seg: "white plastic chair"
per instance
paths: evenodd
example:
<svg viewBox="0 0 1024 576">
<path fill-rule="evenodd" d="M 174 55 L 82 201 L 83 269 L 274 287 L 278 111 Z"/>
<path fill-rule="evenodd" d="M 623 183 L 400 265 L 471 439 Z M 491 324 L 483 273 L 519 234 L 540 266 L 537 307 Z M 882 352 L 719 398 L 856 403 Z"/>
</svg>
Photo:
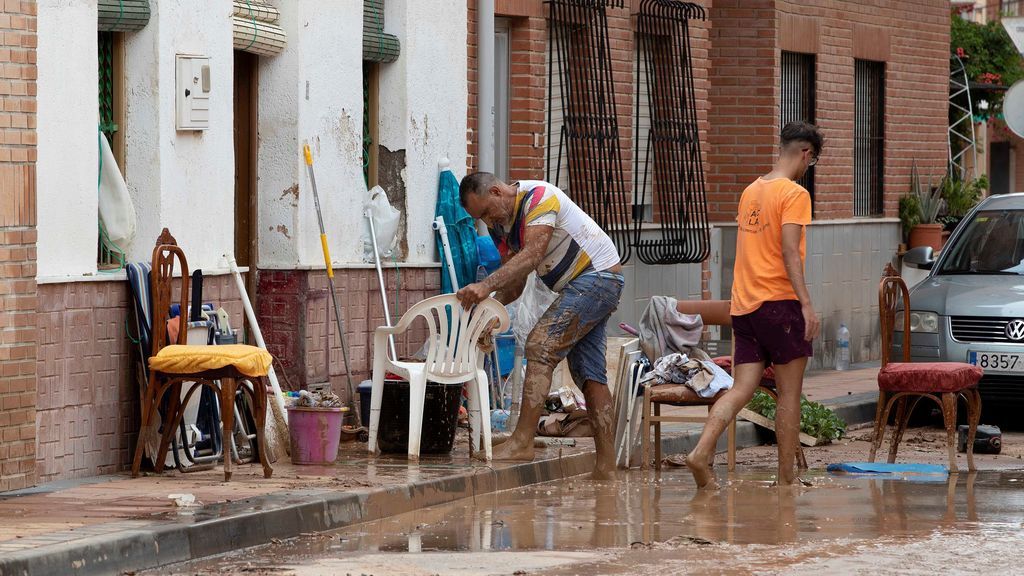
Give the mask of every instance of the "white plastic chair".
<svg viewBox="0 0 1024 576">
<path fill-rule="evenodd" d="M 379 327 L 375 330 L 373 372 L 368 451 L 375 454 L 376 450 L 385 374 L 391 372 L 407 380 L 410 387 L 410 401 L 408 455 L 413 461 L 419 457 L 426 386 L 427 381 L 443 384 L 471 383 L 469 390 L 471 437 L 471 450 L 478 445 L 482 431 L 484 451 L 489 462 L 492 454 L 489 391 L 486 373 L 483 369 L 484 355 L 476 343 L 493 320 L 499 325 L 491 331 L 493 336 L 509 329 L 510 320 L 505 307 L 496 300 L 489 298 L 466 311 L 453 293 L 425 299 L 411 307 L 403 316 L 395 327 Z M 418 317 L 423 317 L 428 325 L 427 356 L 425 362 L 401 362 L 389 357 L 388 336 L 406 332 Z"/>
</svg>

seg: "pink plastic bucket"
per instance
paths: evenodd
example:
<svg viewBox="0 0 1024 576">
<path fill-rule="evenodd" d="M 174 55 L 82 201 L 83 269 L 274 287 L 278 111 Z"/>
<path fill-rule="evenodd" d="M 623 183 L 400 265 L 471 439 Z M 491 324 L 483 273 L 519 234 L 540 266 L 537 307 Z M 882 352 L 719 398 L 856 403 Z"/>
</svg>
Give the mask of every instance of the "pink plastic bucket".
<svg viewBox="0 0 1024 576">
<path fill-rule="evenodd" d="M 340 408 L 322 408 L 288 407 L 288 421 L 290 436 L 291 460 L 293 464 L 329 464 L 335 461 L 338 454 L 344 410 Z"/>
</svg>

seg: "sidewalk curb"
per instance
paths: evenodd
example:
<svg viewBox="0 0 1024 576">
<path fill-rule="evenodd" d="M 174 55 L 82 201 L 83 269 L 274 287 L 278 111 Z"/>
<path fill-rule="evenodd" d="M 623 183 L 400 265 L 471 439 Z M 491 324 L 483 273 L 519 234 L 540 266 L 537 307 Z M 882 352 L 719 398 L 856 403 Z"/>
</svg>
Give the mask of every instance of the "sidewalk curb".
<svg viewBox="0 0 1024 576">
<path fill-rule="evenodd" d="M 303 490 L 277 493 L 234 502 L 205 506 L 192 517 L 173 523 L 152 521 L 150 527 L 133 520 L 122 530 L 0 555 L 0 576 L 105 575 L 156 568 L 269 543 L 274 539 L 285 539 L 388 517 L 418 509 L 534 484 L 562 479 L 586 473 L 592 469 L 594 452 L 584 452 L 536 462 L 519 464 L 499 469 L 479 468 L 451 476 L 358 493 L 327 490 Z M 873 419 L 875 400 L 869 393 L 834 403 L 850 424 L 866 413 Z M 662 439 L 663 454 L 687 452 L 696 444 L 699 434 L 694 430 Z M 748 421 L 737 423 L 737 448 L 760 445 L 757 430 Z M 719 442 L 719 450 L 725 450 L 725 437 Z"/>
</svg>

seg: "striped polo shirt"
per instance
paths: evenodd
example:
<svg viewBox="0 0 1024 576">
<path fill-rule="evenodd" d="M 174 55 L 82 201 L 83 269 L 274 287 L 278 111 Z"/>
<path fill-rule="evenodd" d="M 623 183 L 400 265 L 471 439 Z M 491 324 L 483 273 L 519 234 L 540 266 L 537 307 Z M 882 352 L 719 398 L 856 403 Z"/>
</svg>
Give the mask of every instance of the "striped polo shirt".
<svg viewBox="0 0 1024 576">
<path fill-rule="evenodd" d="M 516 184 L 518 190 L 512 221 L 491 230 L 491 234 L 503 255 L 521 251 L 526 227 L 540 225 L 549 226 L 554 229 L 545 255 L 537 269 L 538 276 L 551 289 L 557 292 L 574 279 L 589 272 L 608 270 L 620 262 L 619 255 L 611 239 L 593 220 L 558 188 L 544 181 L 521 181 Z"/>
</svg>

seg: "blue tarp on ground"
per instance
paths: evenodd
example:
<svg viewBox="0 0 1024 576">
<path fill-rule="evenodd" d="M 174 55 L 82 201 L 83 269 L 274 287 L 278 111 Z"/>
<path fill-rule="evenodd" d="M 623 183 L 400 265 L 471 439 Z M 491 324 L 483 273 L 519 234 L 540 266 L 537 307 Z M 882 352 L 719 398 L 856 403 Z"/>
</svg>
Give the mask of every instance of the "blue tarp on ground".
<svg viewBox="0 0 1024 576">
<path fill-rule="evenodd" d="M 459 286 L 463 287 L 476 281 L 477 269 L 479 262 L 477 247 L 477 235 L 473 219 L 461 204 L 459 196 L 459 182 L 451 170 L 443 170 L 440 175 L 435 217 L 440 216 L 444 218 Z M 436 237 L 437 248 L 442 264 L 441 285 L 443 293 L 453 293 L 452 284 L 446 264 L 440 235 Z"/>
<path fill-rule="evenodd" d="M 934 481 L 941 482 L 946 480 L 948 476 L 948 469 L 944 466 L 940 465 L 909 463 L 884 463 L 854 462 L 830 464 L 826 467 L 829 473 L 863 475 L 878 479 L 893 479 L 923 481 Z"/>
</svg>

